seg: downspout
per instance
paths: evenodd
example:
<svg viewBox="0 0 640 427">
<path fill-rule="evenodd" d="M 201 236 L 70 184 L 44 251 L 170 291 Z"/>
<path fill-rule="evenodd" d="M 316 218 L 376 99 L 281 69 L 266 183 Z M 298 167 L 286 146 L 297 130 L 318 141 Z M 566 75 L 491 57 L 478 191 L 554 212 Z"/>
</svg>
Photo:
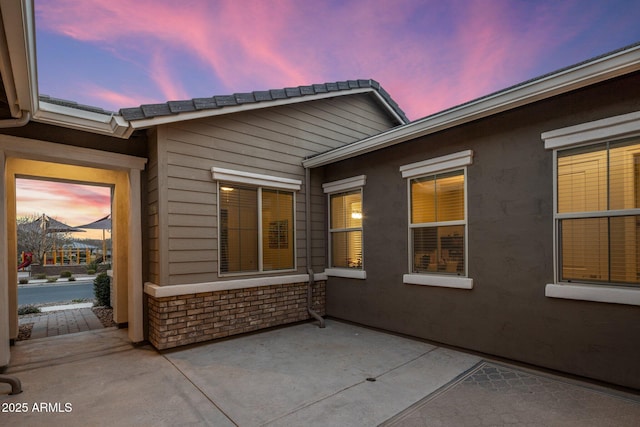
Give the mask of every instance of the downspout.
<svg viewBox="0 0 640 427">
<path fill-rule="evenodd" d="M 27 111 L 21 110 L 21 114 L 18 118 L 2 120 L 0 120 L 0 128 L 12 128 L 25 126 L 29 122 L 31 118 L 31 114 Z"/>
<path fill-rule="evenodd" d="M 319 314 L 312 309 L 312 289 L 315 283 L 314 274 L 313 270 L 311 266 L 312 261 L 311 250 L 311 193 L 310 172 L 310 168 L 305 167 L 305 209 L 306 231 L 305 235 L 306 241 L 306 259 L 307 271 L 309 276 L 307 292 L 307 308 L 308 312 L 311 316 L 319 321 L 319 328 L 325 328 L 325 321 Z"/>
</svg>

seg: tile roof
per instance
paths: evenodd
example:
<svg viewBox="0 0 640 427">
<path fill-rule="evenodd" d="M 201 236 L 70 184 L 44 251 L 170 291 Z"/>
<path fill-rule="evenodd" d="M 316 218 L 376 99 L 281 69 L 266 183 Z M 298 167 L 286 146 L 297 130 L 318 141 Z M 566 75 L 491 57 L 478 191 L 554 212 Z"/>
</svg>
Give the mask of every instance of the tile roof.
<svg viewBox="0 0 640 427">
<path fill-rule="evenodd" d="M 179 113 L 200 111 L 210 109 L 217 109 L 234 106 L 287 99 L 334 92 L 347 91 L 355 89 L 370 88 L 375 90 L 404 122 L 408 124 L 409 120 L 399 106 L 376 80 L 368 80 L 351 80 L 328 83 L 251 92 L 247 93 L 235 93 L 231 95 L 217 96 L 206 98 L 195 98 L 190 100 L 170 101 L 163 103 L 142 105 L 138 107 L 120 109 L 119 113 L 126 120 L 131 121 L 147 119 L 162 116 L 174 115 Z"/>
</svg>

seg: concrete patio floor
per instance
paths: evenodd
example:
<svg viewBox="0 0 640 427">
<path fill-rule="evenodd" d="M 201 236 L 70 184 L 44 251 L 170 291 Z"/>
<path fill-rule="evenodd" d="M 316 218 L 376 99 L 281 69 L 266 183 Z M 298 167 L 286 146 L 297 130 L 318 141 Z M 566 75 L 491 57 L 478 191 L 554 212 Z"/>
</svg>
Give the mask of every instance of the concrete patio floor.
<svg viewBox="0 0 640 427">
<path fill-rule="evenodd" d="M 21 342 L 12 348 L 12 361 L 6 372 L 22 380 L 23 393 L 11 396 L 9 385 L 0 384 L 0 405 L 14 412 L 0 414 L 3 424 L 26 425 L 128 425 L 306 426 L 445 425 L 638 425 L 640 421 L 640 401 L 637 395 L 625 394 L 488 362 L 477 356 L 329 319 L 326 328 L 320 329 L 313 323 L 306 323 L 226 340 L 159 353 L 149 346 L 134 347 L 127 342 L 125 330 L 110 328 Z M 590 424 L 583 416 L 576 417 L 576 392 L 584 404 L 592 408 Z M 548 399 L 540 402 L 530 398 L 533 393 Z M 516 391 L 529 396 L 529 401 L 518 397 Z M 17 407 L 27 409 L 21 413 L 15 413 Z M 559 386 L 564 394 L 556 393 Z M 38 412 L 43 407 L 49 412 Z"/>
</svg>

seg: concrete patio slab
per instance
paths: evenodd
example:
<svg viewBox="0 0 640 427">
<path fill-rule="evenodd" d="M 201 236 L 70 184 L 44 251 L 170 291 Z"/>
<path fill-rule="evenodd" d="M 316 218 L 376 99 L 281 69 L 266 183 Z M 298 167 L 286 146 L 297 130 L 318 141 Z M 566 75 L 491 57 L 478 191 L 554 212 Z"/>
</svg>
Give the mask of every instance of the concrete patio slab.
<svg viewBox="0 0 640 427">
<path fill-rule="evenodd" d="M 339 322 L 328 321 L 326 328 L 320 329 L 312 323 L 303 324 L 209 345 L 167 353 L 166 357 L 188 377 L 236 423 L 242 426 L 267 425 L 376 425 L 437 389 L 476 364 L 481 359 L 466 354 L 439 348 L 429 344 Z"/>
<path fill-rule="evenodd" d="M 328 319 L 326 328 L 320 329 L 312 322 L 159 353 L 150 346 L 133 347 L 128 341 L 126 331 L 112 328 L 19 342 L 12 348 L 12 361 L 6 372 L 22 381 L 23 394 L 9 395 L 10 385 L 0 383 L 0 405 L 6 409 L 0 416 L 3 425 L 140 426 L 206 425 L 219 426 L 359 426 L 392 425 L 397 426 L 450 425 L 460 427 L 492 424 L 585 426 L 640 425 L 640 396 L 485 360 L 473 355 L 386 333 Z"/>
<path fill-rule="evenodd" d="M 186 378 L 165 358 L 149 346 L 135 348 L 127 342 L 126 331 L 109 328 L 101 330 L 18 343 L 12 353 L 14 358 L 7 372 L 21 379 L 23 392 L 12 396 L 6 395 L 6 384 L 0 384 L 0 404 L 7 408 L 7 412 L 0 414 L 3 425 L 127 426 L 136 425 L 170 426 L 181 425 L 198 425 L 233 426 L 231 422 Z"/>
</svg>

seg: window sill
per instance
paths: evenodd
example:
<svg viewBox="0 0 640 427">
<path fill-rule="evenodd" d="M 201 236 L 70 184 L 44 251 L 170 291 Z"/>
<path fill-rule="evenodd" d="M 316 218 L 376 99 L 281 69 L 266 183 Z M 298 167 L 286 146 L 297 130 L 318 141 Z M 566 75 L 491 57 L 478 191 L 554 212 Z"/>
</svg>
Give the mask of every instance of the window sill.
<svg viewBox="0 0 640 427">
<path fill-rule="evenodd" d="M 362 279 L 362 280 L 366 279 L 366 271 L 357 269 L 335 268 L 329 268 L 324 271 L 327 276 L 340 277 L 347 278 Z"/>
<path fill-rule="evenodd" d="M 443 287 L 461 289 L 473 289 L 473 280 L 472 278 L 456 276 L 436 275 L 420 274 L 405 274 L 403 277 L 403 284 L 409 284 L 426 286 Z"/>
<path fill-rule="evenodd" d="M 609 286 L 600 285 L 572 284 L 547 284 L 545 290 L 545 297 L 597 302 L 620 304 L 640 306 L 640 288 L 620 288 Z"/>
</svg>

